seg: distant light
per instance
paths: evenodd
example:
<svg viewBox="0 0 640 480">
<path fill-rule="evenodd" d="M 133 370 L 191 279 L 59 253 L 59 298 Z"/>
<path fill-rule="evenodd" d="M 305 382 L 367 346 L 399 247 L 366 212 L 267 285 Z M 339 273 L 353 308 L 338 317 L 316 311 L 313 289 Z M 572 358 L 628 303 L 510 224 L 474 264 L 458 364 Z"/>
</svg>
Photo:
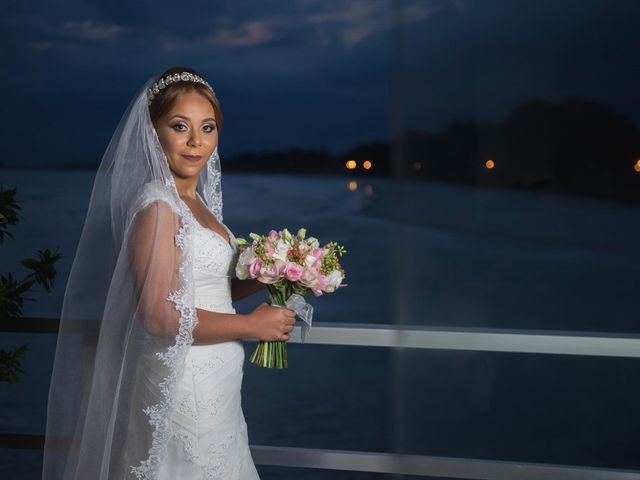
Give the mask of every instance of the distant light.
<svg viewBox="0 0 640 480">
<path fill-rule="evenodd" d="M 367 184 L 365 187 L 365 191 L 366 195 L 371 196 L 373 192 L 373 188 L 371 184 Z"/>
<path fill-rule="evenodd" d="M 352 191 L 355 191 L 358 187 L 357 182 L 355 181 L 352 181 L 348 182 L 348 189 Z"/>
<path fill-rule="evenodd" d="M 487 169 L 493 169 L 495 166 L 495 162 L 491 159 L 490 159 L 486 161 L 485 165 Z"/>
<path fill-rule="evenodd" d="M 363 167 L 366 171 L 367 170 L 371 169 L 372 165 L 372 162 L 368 160 L 365 160 L 363 163 Z"/>
<path fill-rule="evenodd" d="M 640 158 L 639 161 L 638 159 L 634 165 L 634 169 L 635 171 L 640 173 Z"/>
<path fill-rule="evenodd" d="M 413 163 L 413 169 L 416 171 L 420 171 L 422 167 L 422 165 L 420 161 L 417 161 Z"/>
<path fill-rule="evenodd" d="M 355 160 L 351 159 L 349 160 L 347 160 L 345 164 L 346 168 L 351 170 L 356 168 L 357 165 Z"/>
</svg>

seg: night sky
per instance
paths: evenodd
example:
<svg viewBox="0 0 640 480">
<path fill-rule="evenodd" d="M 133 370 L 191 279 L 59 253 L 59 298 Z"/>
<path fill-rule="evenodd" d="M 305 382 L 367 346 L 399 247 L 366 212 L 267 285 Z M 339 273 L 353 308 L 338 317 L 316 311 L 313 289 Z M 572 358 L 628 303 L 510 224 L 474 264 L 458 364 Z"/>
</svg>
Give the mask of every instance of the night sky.
<svg viewBox="0 0 640 480">
<path fill-rule="evenodd" d="M 191 66 L 201 72 L 218 93 L 225 121 L 219 144 L 222 155 L 246 151 L 292 147 L 325 148 L 334 154 L 360 142 L 389 141 L 393 132 L 409 128 L 441 129 L 453 120 L 500 118 L 519 102 L 535 96 L 557 100 L 576 98 L 598 101 L 640 123 L 640 61 L 636 52 L 640 44 L 640 3 L 636 0 L 516 0 L 432 0 L 413 1 L 345 0 L 232 1 L 188 2 L 115 1 L 94 5 L 83 2 L 4 2 L 0 20 L 2 71 L 0 82 L 4 96 L 3 162 L 5 166 L 52 165 L 71 162 L 98 163 L 126 106 L 145 80 L 173 65 Z"/>
</svg>

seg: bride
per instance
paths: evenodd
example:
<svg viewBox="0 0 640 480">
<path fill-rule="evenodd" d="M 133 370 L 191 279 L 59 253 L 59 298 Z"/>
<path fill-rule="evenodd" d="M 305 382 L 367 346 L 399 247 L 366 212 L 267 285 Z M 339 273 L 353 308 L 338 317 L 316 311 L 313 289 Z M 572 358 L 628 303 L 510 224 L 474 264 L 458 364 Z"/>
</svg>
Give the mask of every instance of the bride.
<svg viewBox="0 0 640 480">
<path fill-rule="evenodd" d="M 250 452 L 240 393 L 244 362 L 243 338 L 288 341 L 295 319 L 295 311 L 262 303 L 249 314 L 236 314 L 232 302 L 259 291 L 263 285 L 254 280 L 232 278 L 239 252 L 232 231 L 223 223 L 220 161 L 217 146 L 223 117 L 213 88 L 195 70 L 176 66 L 147 81 L 128 107 L 109 144 L 96 175 L 86 219 L 65 292 L 49 397 L 42 479 L 259 479 Z"/>
</svg>

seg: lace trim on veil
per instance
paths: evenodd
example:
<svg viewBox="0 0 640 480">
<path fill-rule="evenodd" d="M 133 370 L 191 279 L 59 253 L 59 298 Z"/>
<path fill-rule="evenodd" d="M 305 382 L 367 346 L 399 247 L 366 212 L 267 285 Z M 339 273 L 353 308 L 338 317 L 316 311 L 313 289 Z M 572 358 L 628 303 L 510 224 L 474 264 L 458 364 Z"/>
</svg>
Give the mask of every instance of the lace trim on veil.
<svg viewBox="0 0 640 480">
<path fill-rule="evenodd" d="M 151 480 L 157 478 L 157 468 L 162 462 L 166 454 L 166 446 L 174 433 L 169 420 L 169 413 L 174 409 L 176 400 L 173 394 L 175 387 L 184 367 L 184 360 L 189 348 L 193 342 L 192 332 L 197 323 L 194 294 L 194 283 L 191 273 L 193 256 L 191 250 L 194 244 L 191 240 L 193 231 L 192 216 L 183 207 L 179 206 L 181 225 L 175 237 L 176 244 L 182 251 L 179 267 L 179 287 L 168 295 L 167 300 L 174 303 L 176 310 L 180 313 L 179 328 L 174 345 L 170 346 L 166 352 L 160 352 L 156 354 L 163 364 L 169 368 L 169 373 L 159 385 L 161 389 L 162 397 L 161 401 L 143 410 L 148 417 L 150 425 L 154 428 L 152 435 L 152 444 L 149 450 L 147 459 L 142 461 L 138 467 L 131 466 L 131 472 L 140 480 Z M 154 200 L 161 199 L 152 194 L 142 201 L 147 204 Z M 175 187 L 175 183 L 172 177 L 165 181 L 165 187 Z M 170 202 L 175 209 L 175 202 Z M 163 196 L 166 201 L 166 192 Z"/>
<path fill-rule="evenodd" d="M 206 173 L 207 176 L 203 186 L 203 192 L 204 198 L 209 208 L 218 220 L 219 222 L 223 223 L 223 211 L 221 185 L 221 176 L 220 161 L 217 146 L 212 155 L 212 158 L 207 162 Z"/>
</svg>

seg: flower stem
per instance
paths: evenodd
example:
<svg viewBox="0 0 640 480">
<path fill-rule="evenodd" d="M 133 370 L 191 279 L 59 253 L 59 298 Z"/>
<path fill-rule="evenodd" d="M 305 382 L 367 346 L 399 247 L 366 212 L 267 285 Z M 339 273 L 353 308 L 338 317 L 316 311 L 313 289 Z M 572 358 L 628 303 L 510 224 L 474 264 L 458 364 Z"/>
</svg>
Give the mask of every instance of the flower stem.
<svg viewBox="0 0 640 480">
<path fill-rule="evenodd" d="M 261 340 L 250 358 L 250 362 L 263 367 L 280 369 L 287 368 L 287 358 L 286 343 L 281 341 L 263 341 Z M 284 306 L 286 300 L 291 294 L 291 282 L 285 281 L 267 285 L 268 290 L 272 306 Z"/>
</svg>

